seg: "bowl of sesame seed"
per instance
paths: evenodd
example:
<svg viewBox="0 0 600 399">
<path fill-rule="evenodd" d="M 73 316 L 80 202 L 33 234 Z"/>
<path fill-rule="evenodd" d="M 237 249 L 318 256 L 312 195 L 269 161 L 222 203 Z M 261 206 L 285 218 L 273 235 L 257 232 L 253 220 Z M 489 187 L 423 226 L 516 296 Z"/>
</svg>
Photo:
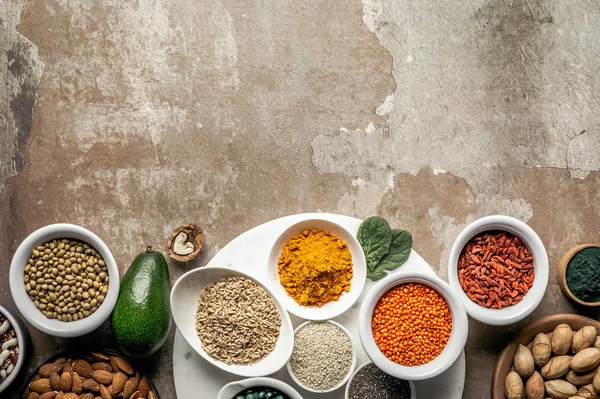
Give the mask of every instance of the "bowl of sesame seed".
<svg viewBox="0 0 600 399">
<path fill-rule="evenodd" d="M 343 386 L 350 378 L 356 366 L 357 360 L 356 349 L 352 338 L 348 330 L 338 323 L 330 320 L 325 321 L 308 321 L 300 325 L 294 332 L 294 346 L 291 357 L 286 365 L 288 372 L 295 383 L 307 391 L 317 393 L 326 393 L 334 391 Z"/>
</svg>

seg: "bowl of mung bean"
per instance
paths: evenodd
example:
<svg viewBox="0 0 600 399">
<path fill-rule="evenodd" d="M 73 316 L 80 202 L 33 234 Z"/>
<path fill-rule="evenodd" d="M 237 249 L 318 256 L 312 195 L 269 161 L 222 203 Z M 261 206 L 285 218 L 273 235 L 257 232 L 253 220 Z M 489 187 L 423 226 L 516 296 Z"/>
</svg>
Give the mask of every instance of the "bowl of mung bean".
<svg viewBox="0 0 600 399">
<path fill-rule="evenodd" d="M 33 232 L 20 244 L 12 259 L 9 276 L 11 293 L 16 304 L 23 317 L 36 328 L 50 335 L 61 337 L 77 337 L 88 333 L 99 327 L 110 315 L 116 303 L 119 292 L 119 273 L 117 265 L 108 247 L 97 235 L 86 229 L 77 225 L 61 223 L 45 226 Z"/>
<path fill-rule="evenodd" d="M 356 366 L 357 360 L 356 348 L 351 335 L 345 327 L 334 321 L 328 320 L 326 321 L 308 321 L 298 326 L 294 332 L 294 348 L 291 356 L 286 366 L 287 370 L 294 382 L 307 391 L 317 393 L 326 393 L 334 391 L 342 387 L 350 378 Z"/>
<path fill-rule="evenodd" d="M 283 306 L 266 285 L 248 274 L 230 267 L 210 266 L 191 270 L 179 278 L 172 288 L 170 299 L 173 318 L 178 329 L 186 341 L 204 360 L 227 372 L 245 377 L 260 377 L 275 373 L 284 366 L 292 353 L 294 338 L 290 317 Z"/>
<path fill-rule="evenodd" d="M 462 352 L 466 343 L 468 331 L 468 318 L 463 305 L 455 291 L 445 282 L 433 275 L 420 272 L 407 271 L 388 276 L 376 284 L 365 297 L 359 312 L 359 332 L 361 341 L 366 352 L 375 365 L 386 373 L 397 378 L 407 380 L 420 380 L 432 378 L 446 371 L 458 358 Z"/>
</svg>

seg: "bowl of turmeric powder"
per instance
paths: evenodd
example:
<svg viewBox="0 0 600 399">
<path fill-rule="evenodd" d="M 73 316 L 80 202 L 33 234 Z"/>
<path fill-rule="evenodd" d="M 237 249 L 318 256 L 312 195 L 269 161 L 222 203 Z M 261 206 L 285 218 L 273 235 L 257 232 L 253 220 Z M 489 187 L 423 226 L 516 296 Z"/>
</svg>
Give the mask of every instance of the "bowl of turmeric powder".
<svg viewBox="0 0 600 399">
<path fill-rule="evenodd" d="M 268 265 L 268 274 L 270 281 L 270 287 L 279 300 L 290 313 L 307 320 L 325 320 L 333 318 L 345 312 L 357 301 L 364 287 L 366 279 L 366 262 L 363 250 L 353 234 L 338 224 L 324 219 L 309 219 L 295 223 L 283 231 L 275 242 L 270 253 Z"/>
</svg>

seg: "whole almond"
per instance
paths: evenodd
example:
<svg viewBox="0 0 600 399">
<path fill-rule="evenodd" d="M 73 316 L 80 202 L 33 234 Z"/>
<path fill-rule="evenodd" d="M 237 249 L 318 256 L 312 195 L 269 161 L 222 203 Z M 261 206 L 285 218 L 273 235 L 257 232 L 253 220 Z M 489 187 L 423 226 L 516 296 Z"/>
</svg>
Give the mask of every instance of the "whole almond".
<svg viewBox="0 0 600 399">
<path fill-rule="evenodd" d="M 558 378 L 568 373 L 573 356 L 564 355 L 551 358 L 549 362 L 541 368 L 541 376 L 546 379 L 553 379 Z"/>
<path fill-rule="evenodd" d="M 531 353 L 529 349 L 520 344 L 514 357 L 514 363 L 515 369 L 519 375 L 527 379 L 533 373 L 535 366 L 533 358 Z"/>
<path fill-rule="evenodd" d="M 117 361 L 115 356 L 109 356 L 109 362 L 112 368 L 115 373 L 121 370 L 119 368 L 117 362 Z"/>
<path fill-rule="evenodd" d="M 29 389 L 34 392 L 41 394 L 51 391 L 50 382 L 48 378 L 41 378 L 39 379 L 34 381 L 29 384 Z"/>
<path fill-rule="evenodd" d="M 555 399 L 567 399 L 577 394 L 577 388 L 573 385 L 563 380 L 551 380 L 545 382 L 546 393 L 551 397 Z"/>
<path fill-rule="evenodd" d="M 57 396 L 57 392 L 55 391 L 51 391 L 44 393 L 40 395 L 40 399 L 53 399 Z"/>
<path fill-rule="evenodd" d="M 566 376 L 566 380 L 574 385 L 579 386 L 588 384 L 592 382 L 594 377 L 596 374 L 598 369 L 594 369 L 587 372 L 581 373 L 577 373 L 571 370 Z"/>
<path fill-rule="evenodd" d="M 134 370 L 130 363 L 124 359 L 119 357 L 116 357 L 116 363 L 119 369 L 125 373 L 131 376 L 134 372 Z"/>
<path fill-rule="evenodd" d="M 523 382 L 520 375 L 516 371 L 511 371 L 505 378 L 505 393 L 506 399 L 522 399 L 524 391 Z"/>
<path fill-rule="evenodd" d="M 148 395 L 148 399 L 157 399 L 156 395 L 151 391 L 150 391 Z M 542 381 L 542 385 L 543 387 L 543 383 Z M 543 399 L 543 395 L 541 398 Z"/>
<path fill-rule="evenodd" d="M 40 398 L 40 394 L 36 392 L 30 392 L 27 397 L 27 399 L 38 399 Z"/>
<path fill-rule="evenodd" d="M 93 370 L 103 370 L 111 372 L 113 372 L 113 368 L 112 367 L 109 363 L 103 362 L 96 362 L 91 364 Z"/>
<path fill-rule="evenodd" d="M 84 380 L 82 384 L 82 388 L 86 390 L 98 393 L 100 388 L 99 387 L 100 384 L 95 380 L 93 378 L 89 378 L 85 380 Z"/>
<path fill-rule="evenodd" d="M 533 341 L 532 348 L 532 354 L 534 361 L 537 365 L 541 367 L 545 365 L 549 361 L 551 354 L 551 345 L 550 340 L 547 335 L 543 333 L 538 333 Z"/>
<path fill-rule="evenodd" d="M 598 335 L 595 327 L 591 326 L 585 326 L 576 332 L 573 337 L 572 352 L 576 353 L 584 349 L 592 346 L 595 342 Z"/>
<path fill-rule="evenodd" d="M 143 396 L 147 396 L 150 390 L 150 387 L 148 382 L 146 378 L 145 377 L 140 380 L 140 381 L 138 389 L 143 395 Z"/>
<path fill-rule="evenodd" d="M 56 373 L 52 373 L 49 378 L 50 384 L 51 389 L 55 391 L 59 391 L 60 389 L 60 383 L 61 379 L 59 375 Z"/>
<path fill-rule="evenodd" d="M 129 399 L 132 394 L 136 391 L 138 390 L 139 382 L 139 380 L 134 377 L 130 377 L 126 382 L 123 389 L 123 398 L 125 399 Z"/>
<path fill-rule="evenodd" d="M 99 352 L 91 352 L 91 357 L 96 361 L 100 361 L 105 362 L 109 361 L 109 357 L 103 353 Z"/>
<path fill-rule="evenodd" d="M 108 388 L 103 385 L 100 385 L 100 395 L 102 399 L 113 399 L 112 396 L 112 395 Z"/>
<path fill-rule="evenodd" d="M 544 399 L 545 388 L 543 379 L 541 375 L 536 371 L 529 378 L 526 383 L 525 390 L 528 399 Z"/>
<path fill-rule="evenodd" d="M 103 370 L 94 370 L 92 373 L 92 378 L 93 378 L 101 384 L 106 385 L 108 385 L 112 383 L 113 378 L 113 374 L 110 372 Z"/>
<path fill-rule="evenodd" d="M 62 357 L 56 360 L 52 363 L 63 364 L 68 360 L 64 357 Z"/>
<path fill-rule="evenodd" d="M 82 359 L 78 359 L 73 362 L 73 371 L 78 373 L 81 376 L 86 378 L 90 378 L 93 371 L 94 371 L 91 365 L 88 361 Z"/>
<path fill-rule="evenodd" d="M 72 377 L 71 373 L 64 371 L 61 375 L 61 383 L 60 381 L 61 390 L 66 393 L 71 391 L 72 383 Z"/>
<path fill-rule="evenodd" d="M 582 372 L 590 370 L 594 368 L 600 364 L 600 350 L 596 348 L 592 347 L 582 350 L 573 356 L 570 366 L 573 371 L 578 372 Z"/>
<path fill-rule="evenodd" d="M 69 392 L 64 394 L 63 399 L 79 399 L 79 396 L 77 394 Z"/>
<path fill-rule="evenodd" d="M 114 376 L 112 382 L 112 387 L 111 391 L 113 395 L 114 396 L 115 396 L 124 389 L 124 387 L 128 379 L 128 378 L 123 372 L 119 371 Z"/>
<path fill-rule="evenodd" d="M 596 398 L 596 391 L 591 383 L 578 389 L 577 394 L 578 395 L 585 398 Z"/>
<path fill-rule="evenodd" d="M 71 391 L 75 393 L 80 394 L 82 391 L 82 379 L 77 372 L 73 372 L 72 377 L 72 386 Z"/>
<path fill-rule="evenodd" d="M 86 393 L 79 395 L 79 399 L 94 399 L 94 395 L 91 393 Z"/>
<path fill-rule="evenodd" d="M 63 365 L 58 363 L 48 363 L 42 365 L 39 370 L 39 375 L 44 378 L 48 378 L 51 374 L 55 373 L 59 373 L 63 369 Z"/>
</svg>

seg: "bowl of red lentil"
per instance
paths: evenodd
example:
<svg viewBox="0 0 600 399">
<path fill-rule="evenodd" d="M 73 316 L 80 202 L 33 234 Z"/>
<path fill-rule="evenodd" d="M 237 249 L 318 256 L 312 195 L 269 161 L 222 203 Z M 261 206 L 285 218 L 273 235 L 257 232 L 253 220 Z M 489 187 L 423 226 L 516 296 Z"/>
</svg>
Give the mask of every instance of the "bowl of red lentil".
<svg viewBox="0 0 600 399">
<path fill-rule="evenodd" d="M 386 373 L 397 378 L 407 380 L 420 380 L 432 378 L 446 371 L 458 358 L 462 352 L 466 343 L 468 331 L 468 319 L 463 305 L 455 291 L 445 282 L 433 275 L 420 272 L 402 272 L 387 277 L 379 282 L 369 291 L 362 304 L 359 316 L 359 331 L 362 344 L 367 354 L 374 364 Z"/>
<path fill-rule="evenodd" d="M 543 243 L 534 230 L 525 223 L 509 216 L 494 215 L 479 219 L 468 225 L 458 236 L 451 250 L 448 265 L 449 283 L 455 290 L 463 303 L 468 314 L 475 319 L 486 324 L 499 326 L 513 324 L 523 319 L 532 313 L 542 300 L 548 283 L 549 265 L 547 253 Z"/>
</svg>

